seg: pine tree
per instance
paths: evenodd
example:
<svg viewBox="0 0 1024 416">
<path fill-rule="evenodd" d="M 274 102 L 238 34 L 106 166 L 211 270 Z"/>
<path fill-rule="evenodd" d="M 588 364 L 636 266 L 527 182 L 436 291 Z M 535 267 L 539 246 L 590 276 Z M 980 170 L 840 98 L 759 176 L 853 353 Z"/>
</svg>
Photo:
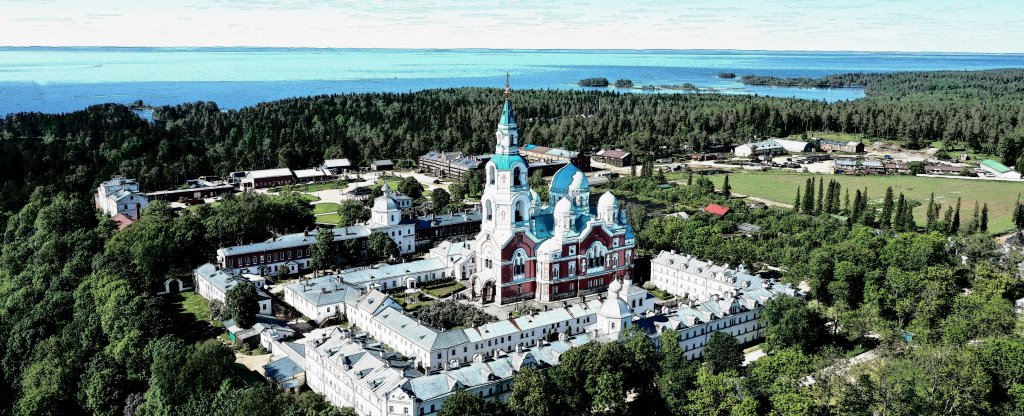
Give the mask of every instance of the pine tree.
<svg viewBox="0 0 1024 416">
<path fill-rule="evenodd" d="M 832 214 L 834 213 L 834 207 L 833 203 L 835 190 L 835 181 L 831 179 L 828 184 L 828 188 L 825 194 L 824 211 L 825 213 Z"/>
<path fill-rule="evenodd" d="M 945 229 L 943 230 L 947 235 L 952 233 L 951 229 L 952 225 L 953 213 L 953 207 L 949 206 L 946 210 L 943 219 Z"/>
<path fill-rule="evenodd" d="M 819 178 L 817 192 L 817 197 L 815 209 L 815 214 L 820 215 L 824 212 L 823 208 L 824 202 L 824 187 L 823 178 Z"/>
<path fill-rule="evenodd" d="M 972 216 L 972 218 L 965 230 L 965 234 L 973 234 L 977 232 L 980 224 L 980 206 L 976 200 Z"/>
<path fill-rule="evenodd" d="M 833 194 L 833 213 L 839 213 L 841 205 L 840 196 L 842 189 L 841 184 L 837 181 L 835 181 L 835 190 Z"/>
<path fill-rule="evenodd" d="M 852 211 L 849 216 L 851 224 L 858 223 L 860 219 L 860 215 L 862 214 L 861 205 L 862 207 L 862 198 L 861 191 L 858 189 L 856 192 L 852 209 Z"/>
<path fill-rule="evenodd" d="M 893 203 L 894 196 L 892 187 L 888 187 L 884 199 L 880 218 L 879 219 L 879 227 L 888 229 L 892 227 L 892 219 L 894 206 Z"/>
<path fill-rule="evenodd" d="M 958 197 L 954 212 L 952 221 L 950 227 L 950 234 L 958 234 L 960 227 L 960 215 L 961 199 Z"/>
<path fill-rule="evenodd" d="M 693 178 L 693 174 L 692 171 L 688 171 L 687 173 L 687 177 L 686 184 L 688 187 L 692 185 Z"/>
<path fill-rule="evenodd" d="M 800 195 L 801 190 L 799 186 L 797 188 L 796 197 L 794 202 L 793 207 L 794 212 L 800 212 L 801 198 L 801 193 Z"/>
<path fill-rule="evenodd" d="M 814 182 L 812 178 L 807 178 L 805 185 L 805 191 L 803 197 L 803 203 L 801 209 L 804 214 L 814 215 Z"/>
<path fill-rule="evenodd" d="M 901 193 L 896 203 L 895 210 L 895 220 L 891 225 L 891 229 L 898 231 L 906 231 L 905 225 L 906 223 L 905 215 L 906 211 L 906 201 L 904 195 Z M 885 221 L 885 213 L 883 209 L 883 216 L 882 221 Z"/>
<path fill-rule="evenodd" d="M 987 233 L 988 229 L 988 212 L 987 203 L 985 203 L 982 208 L 980 220 L 979 230 L 983 233 Z"/>
<path fill-rule="evenodd" d="M 860 212 L 861 212 L 861 222 L 866 225 L 871 225 L 874 220 L 874 215 L 873 211 L 869 211 L 869 207 L 868 204 L 869 200 L 867 188 L 865 188 L 862 193 Z"/>
<path fill-rule="evenodd" d="M 727 198 L 731 198 L 731 187 L 729 181 L 729 175 L 726 175 L 724 181 L 722 191 L 722 195 Z"/>
<path fill-rule="evenodd" d="M 934 193 L 931 193 L 926 213 L 926 224 L 925 231 L 928 232 L 932 230 L 934 226 L 937 219 L 937 210 L 935 210 L 935 206 Z"/>
<path fill-rule="evenodd" d="M 849 215 L 850 213 L 850 198 L 849 189 L 847 189 L 845 193 L 844 207 L 843 209 L 844 215 Z"/>
<path fill-rule="evenodd" d="M 902 227 L 904 231 L 916 231 L 917 227 L 916 222 L 913 216 L 913 207 L 909 200 L 906 200 L 904 206 L 903 210 L 901 227 Z M 903 196 L 901 192 L 901 199 Z"/>
</svg>

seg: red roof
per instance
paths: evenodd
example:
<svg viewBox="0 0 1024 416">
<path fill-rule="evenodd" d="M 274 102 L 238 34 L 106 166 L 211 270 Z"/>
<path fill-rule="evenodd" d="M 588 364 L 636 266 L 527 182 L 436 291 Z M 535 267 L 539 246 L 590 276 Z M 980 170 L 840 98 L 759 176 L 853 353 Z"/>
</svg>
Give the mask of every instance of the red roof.
<svg viewBox="0 0 1024 416">
<path fill-rule="evenodd" d="M 720 217 L 725 216 L 730 210 L 730 208 L 715 204 L 710 204 L 703 208 L 704 211 Z"/>
<path fill-rule="evenodd" d="M 122 230 L 135 222 L 135 221 L 121 213 L 117 214 L 111 218 L 117 223 L 117 229 Z"/>
</svg>

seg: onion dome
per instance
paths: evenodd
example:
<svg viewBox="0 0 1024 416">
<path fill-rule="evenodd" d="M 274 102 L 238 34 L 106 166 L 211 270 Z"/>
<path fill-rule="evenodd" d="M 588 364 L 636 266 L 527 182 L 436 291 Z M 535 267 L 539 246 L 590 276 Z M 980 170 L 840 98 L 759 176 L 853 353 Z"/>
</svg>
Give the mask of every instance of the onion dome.
<svg viewBox="0 0 1024 416">
<path fill-rule="evenodd" d="M 555 217 L 563 217 L 572 215 L 573 206 L 572 202 L 566 197 L 562 197 L 558 202 L 555 207 L 553 212 Z"/>
<path fill-rule="evenodd" d="M 573 176 L 569 188 L 569 193 L 578 192 L 589 192 L 590 189 L 589 182 L 584 173 L 578 170 Z"/>
<path fill-rule="evenodd" d="M 614 209 L 618 207 L 618 202 L 617 198 L 610 192 L 606 192 L 599 198 L 598 205 L 598 210 L 603 211 L 607 209 Z"/>
</svg>

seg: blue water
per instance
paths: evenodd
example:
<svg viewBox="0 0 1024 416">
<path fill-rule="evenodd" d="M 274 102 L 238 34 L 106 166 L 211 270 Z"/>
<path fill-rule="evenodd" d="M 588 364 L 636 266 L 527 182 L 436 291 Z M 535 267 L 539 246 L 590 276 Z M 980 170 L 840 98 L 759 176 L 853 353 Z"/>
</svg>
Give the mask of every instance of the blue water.
<svg viewBox="0 0 1024 416">
<path fill-rule="evenodd" d="M 289 97 L 352 92 L 406 92 L 427 89 L 471 86 L 503 87 L 505 72 L 511 72 L 514 89 L 590 89 L 574 85 L 579 79 L 591 77 L 628 78 L 638 85 L 689 84 L 727 94 L 754 94 L 830 101 L 851 100 L 864 96 L 860 88 L 812 89 L 745 86 L 736 79 L 717 79 L 719 72 L 794 77 L 813 77 L 846 72 L 879 72 L 917 70 L 966 70 L 1024 67 L 1024 54 L 979 54 L 728 51 L 709 50 L 677 51 L 555 50 L 447 50 L 160 48 L 0 48 L 0 115 L 19 111 L 66 112 L 103 102 L 129 103 L 139 99 L 152 106 L 197 101 L 214 101 L 226 110 Z"/>
</svg>

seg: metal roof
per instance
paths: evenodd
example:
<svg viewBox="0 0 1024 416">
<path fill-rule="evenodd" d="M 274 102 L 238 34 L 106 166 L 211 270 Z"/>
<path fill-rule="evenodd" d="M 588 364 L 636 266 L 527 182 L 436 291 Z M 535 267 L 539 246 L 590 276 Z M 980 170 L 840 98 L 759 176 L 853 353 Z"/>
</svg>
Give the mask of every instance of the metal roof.
<svg viewBox="0 0 1024 416">
<path fill-rule="evenodd" d="M 516 125 L 515 116 L 510 100 L 508 98 L 504 101 L 502 113 L 499 121 L 499 125 L 514 126 Z"/>
<path fill-rule="evenodd" d="M 328 275 L 291 284 L 285 286 L 285 290 L 288 290 L 303 299 L 318 307 L 343 303 L 347 300 L 354 299 L 360 295 L 358 288 L 347 283 L 339 280 L 337 275 Z"/>
<path fill-rule="evenodd" d="M 263 242 L 237 246 L 225 247 L 217 250 L 218 255 L 237 255 L 254 254 L 274 250 L 299 248 L 313 245 L 315 243 L 318 230 L 314 230 L 307 233 L 298 233 L 288 234 L 269 239 Z M 358 238 L 369 237 L 370 233 L 370 229 L 363 225 L 354 225 L 347 227 L 339 227 L 331 229 L 334 235 L 334 241 L 343 241 Z"/>
<path fill-rule="evenodd" d="M 989 159 L 987 159 L 980 162 L 983 165 L 999 173 L 1007 173 L 1012 171 L 1012 169 L 999 162 Z"/>
<path fill-rule="evenodd" d="M 328 159 L 323 162 L 323 167 L 328 168 L 342 168 L 351 167 L 351 164 L 348 158 L 340 158 L 338 159 Z"/>
<path fill-rule="evenodd" d="M 304 371 L 304 369 L 287 357 L 284 357 L 264 365 L 263 366 L 266 376 L 271 378 L 279 383 L 294 377 Z"/>
<path fill-rule="evenodd" d="M 296 178 L 300 178 L 321 177 L 328 176 L 326 173 L 319 169 L 301 169 L 296 171 L 295 169 L 294 174 Z"/>
<path fill-rule="evenodd" d="M 345 271 L 336 276 L 343 281 L 350 284 L 361 286 L 384 279 L 438 271 L 443 271 L 446 269 L 445 262 L 441 259 L 432 258 L 401 263 L 368 268 L 352 271 Z"/>
<path fill-rule="evenodd" d="M 288 176 L 292 176 L 292 171 L 287 168 L 277 168 L 275 169 L 255 170 L 247 173 L 246 177 L 254 179 L 267 178 L 281 177 Z"/>
</svg>

